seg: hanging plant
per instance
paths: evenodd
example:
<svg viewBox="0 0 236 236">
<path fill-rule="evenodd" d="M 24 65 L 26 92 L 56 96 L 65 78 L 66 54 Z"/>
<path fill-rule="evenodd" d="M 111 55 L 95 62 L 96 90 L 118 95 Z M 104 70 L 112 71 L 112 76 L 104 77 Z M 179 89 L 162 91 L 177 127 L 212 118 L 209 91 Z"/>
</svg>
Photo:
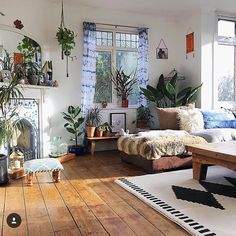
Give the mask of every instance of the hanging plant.
<svg viewBox="0 0 236 236">
<path fill-rule="evenodd" d="M 75 34 L 73 31 L 67 28 L 60 26 L 56 35 L 58 42 L 62 49 L 62 59 L 64 59 L 64 55 L 69 56 L 71 55 L 71 50 L 75 47 L 75 43 L 74 39 L 76 35 Z"/>
<path fill-rule="evenodd" d="M 56 37 L 60 46 L 61 46 L 61 53 L 62 61 L 64 58 L 64 54 L 66 57 L 66 65 L 67 77 L 69 77 L 68 68 L 68 59 L 69 55 L 72 59 L 74 58 L 70 56 L 71 54 L 72 49 L 75 47 L 75 43 L 74 38 L 76 37 L 75 32 L 65 27 L 64 21 L 63 2 L 62 0 L 61 22 L 60 27 L 58 27 L 58 31 L 57 32 Z"/>
</svg>

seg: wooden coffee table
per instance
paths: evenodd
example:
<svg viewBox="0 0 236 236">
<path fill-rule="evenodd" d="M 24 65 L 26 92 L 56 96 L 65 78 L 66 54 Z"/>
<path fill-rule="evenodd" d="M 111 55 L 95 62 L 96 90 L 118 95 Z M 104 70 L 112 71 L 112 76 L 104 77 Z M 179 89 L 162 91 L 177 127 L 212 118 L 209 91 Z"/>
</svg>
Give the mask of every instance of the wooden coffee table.
<svg viewBox="0 0 236 236">
<path fill-rule="evenodd" d="M 206 178 L 207 170 L 208 165 L 217 165 L 225 167 L 233 170 L 236 171 L 236 141 L 231 141 L 233 142 L 211 143 L 207 143 L 187 146 L 187 150 L 191 152 L 192 152 L 193 172 L 193 178 L 197 180 L 203 180 Z"/>
</svg>

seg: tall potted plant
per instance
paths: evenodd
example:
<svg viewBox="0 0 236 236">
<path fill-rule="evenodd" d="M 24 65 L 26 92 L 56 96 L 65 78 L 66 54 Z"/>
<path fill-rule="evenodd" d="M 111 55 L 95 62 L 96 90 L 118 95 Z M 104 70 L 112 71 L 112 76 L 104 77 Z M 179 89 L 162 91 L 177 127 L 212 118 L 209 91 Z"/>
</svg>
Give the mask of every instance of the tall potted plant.
<svg viewBox="0 0 236 236">
<path fill-rule="evenodd" d="M 66 123 L 64 125 L 65 129 L 70 133 L 74 135 L 72 140 L 74 140 L 75 144 L 76 145 L 70 146 L 69 147 L 69 152 L 74 153 L 76 153 L 77 156 L 83 153 L 83 148 L 79 145 L 78 144 L 78 140 L 79 136 L 81 136 L 83 132 L 81 130 L 81 125 L 82 125 L 84 121 L 84 117 L 81 117 L 81 109 L 79 106 L 75 107 L 73 106 L 69 106 L 67 110 L 67 114 L 66 112 L 62 112 L 63 117 L 66 121 Z"/>
<path fill-rule="evenodd" d="M 136 82 L 136 80 L 135 75 L 136 77 L 136 72 L 132 73 L 128 75 L 125 74 L 122 68 L 118 69 L 116 69 L 112 75 L 112 77 L 111 78 L 118 96 L 121 97 L 122 101 L 122 107 L 128 107 L 128 96 L 132 93 L 133 87 Z"/>
<path fill-rule="evenodd" d="M 15 78 L 13 78 L 11 82 L 8 84 L 3 84 L 0 88 L 0 148 L 0 156 L 1 166 L 8 167 L 7 160 L 8 162 L 7 157 L 9 154 L 9 147 L 15 130 L 19 129 L 23 130 L 23 125 L 18 116 L 16 109 L 10 109 L 8 104 L 12 101 L 13 102 L 20 98 L 23 98 L 23 95 L 19 86 L 18 87 L 19 82 L 20 81 Z M 4 184 L 8 182 L 8 170 L 3 168 L 2 170 L 1 168 L 0 179 L 0 184 Z M 2 162 L 5 163 L 3 166 Z"/>
</svg>

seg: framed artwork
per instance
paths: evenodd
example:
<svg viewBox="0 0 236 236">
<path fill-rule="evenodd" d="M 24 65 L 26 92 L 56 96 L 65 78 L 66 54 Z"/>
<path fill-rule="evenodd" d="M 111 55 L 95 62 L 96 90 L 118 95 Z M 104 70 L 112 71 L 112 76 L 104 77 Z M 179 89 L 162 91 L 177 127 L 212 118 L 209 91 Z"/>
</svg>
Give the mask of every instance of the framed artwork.
<svg viewBox="0 0 236 236">
<path fill-rule="evenodd" d="M 119 132 L 121 129 L 122 127 L 125 131 L 126 129 L 126 113 L 110 113 L 110 124 L 112 128 L 112 132 Z"/>
<path fill-rule="evenodd" d="M 186 37 L 186 53 L 190 53 L 194 51 L 194 32 L 187 34 Z"/>
<path fill-rule="evenodd" d="M 156 51 L 156 58 L 159 59 L 168 59 L 168 49 L 166 48 L 157 48 Z"/>
<path fill-rule="evenodd" d="M 168 49 L 163 39 L 161 37 L 161 39 L 156 49 L 156 59 L 168 59 Z"/>
</svg>

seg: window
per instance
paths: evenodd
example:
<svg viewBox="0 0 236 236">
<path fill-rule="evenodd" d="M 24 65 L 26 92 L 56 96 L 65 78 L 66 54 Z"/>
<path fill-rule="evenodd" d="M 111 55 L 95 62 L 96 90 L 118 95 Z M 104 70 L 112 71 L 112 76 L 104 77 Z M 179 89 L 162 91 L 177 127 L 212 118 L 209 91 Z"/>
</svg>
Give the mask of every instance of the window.
<svg viewBox="0 0 236 236">
<path fill-rule="evenodd" d="M 112 68 L 122 68 L 126 74 L 135 73 L 137 68 L 137 61 L 138 55 L 137 51 L 138 47 L 138 34 L 134 32 L 122 32 L 114 30 L 101 31 L 97 30 L 96 35 L 96 44 L 97 50 L 96 57 L 96 82 L 94 103 L 100 103 L 104 101 L 115 104 L 121 102 L 117 98 L 115 90 L 113 89 L 113 85 L 111 81 L 111 76 Z M 138 102 L 138 83 L 136 83 L 132 92 L 132 95 L 129 96 L 129 105 L 136 105 Z"/>
<path fill-rule="evenodd" d="M 231 19 L 218 18 L 218 23 L 217 42 L 215 54 L 215 78 L 217 94 L 217 102 L 229 102 L 236 101 L 235 87 L 236 79 L 235 71 L 236 69 L 236 40 L 236 22 Z"/>
</svg>

